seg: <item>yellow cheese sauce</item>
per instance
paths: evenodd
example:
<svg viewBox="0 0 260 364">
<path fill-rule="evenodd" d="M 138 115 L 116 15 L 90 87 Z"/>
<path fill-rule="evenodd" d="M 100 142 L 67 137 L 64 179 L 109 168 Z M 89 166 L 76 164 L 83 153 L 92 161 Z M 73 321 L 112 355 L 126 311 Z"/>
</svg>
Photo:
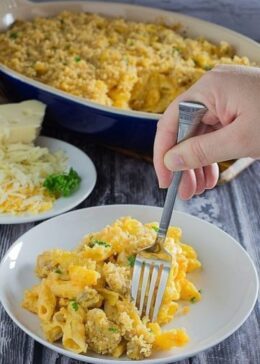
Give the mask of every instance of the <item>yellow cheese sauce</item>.
<svg viewBox="0 0 260 364">
<path fill-rule="evenodd" d="M 172 321 L 177 313 L 181 314 L 188 313 L 188 308 L 183 309 L 181 304 L 189 305 L 200 301 L 201 296 L 200 292 L 187 276 L 189 272 L 202 268 L 194 248 L 182 242 L 181 231 L 178 227 L 169 227 L 165 247 L 172 255 L 172 265 L 163 299 L 156 322 L 151 322 L 145 317 L 141 319 L 136 308 L 131 299 L 130 295 L 131 277 L 136 254 L 144 248 L 149 246 L 155 241 L 158 224 L 154 222 L 145 224 L 131 217 L 122 217 L 98 232 L 87 234 L 76 249 L 69 251 L 58 249 L 47 251 L 38 256 L 36 267 L 36 274 L 40 279 L 40 283 L 25 292 L 22 306 L 28 310 L 38 315 L 45 336 L 48 341 L 53 342 L 60 340 L 65 348 L 77 353 L 86 353 L 90 351 L 105 355 L 111 355 L 118 357 L 125 355 L 134 360 L 143 359 L 151 356 L 154 351 L 166 350 L 184 345 L 190 340 L 185 328 L 177 328 L 164 331 L 161 326 Z"/>
</svg>

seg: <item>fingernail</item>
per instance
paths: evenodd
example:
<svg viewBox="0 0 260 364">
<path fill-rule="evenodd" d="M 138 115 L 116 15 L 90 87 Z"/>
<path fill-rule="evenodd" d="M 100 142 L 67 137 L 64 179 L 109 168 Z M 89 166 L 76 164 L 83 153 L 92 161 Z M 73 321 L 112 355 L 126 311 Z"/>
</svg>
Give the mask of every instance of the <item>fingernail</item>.
<svg viewBox="0 0 260 364">
<path fill-rule="evenodd" d="M 161 182 L 159 182 L 159 188 L 164 189 L 168 188 L 168 184 Z"/>
<path fill-rule="evenodd" d="M 160 177 L 159 179 L 158 177 L 158 182 L 159 188 L 165 189 L 166 188 L 170 185 L 169 184 L 164 178 Z"/>
<path fill-rule="evenodd" d="M 168 153 L 170 154 L 166 154 L 165 159 L 164 161 L 167 168 L 173 171 L 175 171 L 182 170 L 185 165 L 184 161 L 181 155 L 177 154 L 172 154 Z"/>
</svg>

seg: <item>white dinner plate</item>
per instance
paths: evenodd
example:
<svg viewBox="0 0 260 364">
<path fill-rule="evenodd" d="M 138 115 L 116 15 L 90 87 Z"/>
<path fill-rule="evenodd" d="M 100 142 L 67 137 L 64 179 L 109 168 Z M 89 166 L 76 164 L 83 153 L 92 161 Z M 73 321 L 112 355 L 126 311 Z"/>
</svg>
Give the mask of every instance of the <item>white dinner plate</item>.
<svg viewBox="0 0 260 364">
<path fill-rule="evenodd" d="M 191 279 L 202 292 L 202 301 L 191 306 L 190 312 L 186 315 L 180 315 L 164 328 L 185 327 L 190 337 L 190 342 L 184 347 L 156 353 L 152 357 L 137 363 L 171 363 L 190 356 L 207 349 L 225 339 L 241 326 L 251 312 L 255 304 L 258 290 L 258 280 L 256 270 L 249 256 L 239 243 L 227 234 L 211 224 L 197 218 L 181 212 L 173 212 L 172 224 L 181 227 L 183 231 L 183 241 L 193 246 L 198 253 L 199 258 L 203 265 L 203 270 L 189 275 Z M 60 353 L 79 360 L 90 363 L 125 363 L 130 361 L 125 358 L 116 359 L 111 357 L 96 355 L 89 353 L 85 355 L 76 354 L 66 350 L 59 344 L 50 344 L 43 337 L 37 316 L 21 308 L 20 304 L 25 290 L 38 282 L 34 273 L 34 268 L 37 256 L 44 251 L 52 248 L 71 249 L 75 247 L 86 233 L 102 229 L 107 224 L 122 216 L 132 216 L 145 223 L 151 221 L 160 220 L 162 208 L 137 205 L 110 205 L 77 210 L 44 222 L 35 227 L 19 238 L 11 247 L 4 257 L 0 266 L 0 298 L 5 309 L 16 324 L 29 335 L 42 344 Z"/>
<path fill-rule="evenodd" d="M 45 212 L 37 214 L 32 214 L 28 213 L 19 215 L 0 213 L 0 224 L 15 224 L 24 223 L 42 220 L 61 214 L 70 210 L 79 204 L 89 196 L 93 189 L 96 183 L 97 173 L 94 165 L 90 158 L 82 151 L 76 147 L 63 141 L 53 138 L 43 136 L 37 137 L 36 144 L 42 147 L 47 147 L 52 153 L 60 150 L 64 152 L 68 159 L 68 168 L 72 167 L 81 176 L 81 181 L 79 189 L 70 196 L 68 197 L 62 197 L 56 200 L 53 205 L 53 208 Z"/>
</svg>

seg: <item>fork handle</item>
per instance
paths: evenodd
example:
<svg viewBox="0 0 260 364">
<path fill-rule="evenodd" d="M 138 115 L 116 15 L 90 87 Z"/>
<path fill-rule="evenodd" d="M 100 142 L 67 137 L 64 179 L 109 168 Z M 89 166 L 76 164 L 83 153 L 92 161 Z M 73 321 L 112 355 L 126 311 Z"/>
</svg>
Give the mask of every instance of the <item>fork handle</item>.
<svg viewBox="0 0 260 364">
<path fill-rule="evenodd" d="M 179 186 L 183 172 L 182 171 L 178 171 L 174 173 L 174 176 L 170 185 L 167 191 L 164 208 L 163 211 L 159 227 L 158 236 L 158 237 L 163 238 L 162 244 L 163 242 L 164 244 L 164 239 L 167 233 L 171 218 L 173 209 L 178 191 Z"/>
<path fill-rule="evenodd" d="M 181 102 L 179 105 L 179 123 L 177 139 L 177 143 L 189 138 L 190 137 L 195 134 L 199 124 L 204 114 L 206 113 L 207 109 L 203 104 L 192 102 Z M 162 215 L 159 227 L 158 236 L 163 243 L 164 239 L 167 233 L 171 218 L 173 209 L 182 175 L 182 171 L 175 172 L 171 183 L 169 187 L 167 192 Z"/>
</svg>

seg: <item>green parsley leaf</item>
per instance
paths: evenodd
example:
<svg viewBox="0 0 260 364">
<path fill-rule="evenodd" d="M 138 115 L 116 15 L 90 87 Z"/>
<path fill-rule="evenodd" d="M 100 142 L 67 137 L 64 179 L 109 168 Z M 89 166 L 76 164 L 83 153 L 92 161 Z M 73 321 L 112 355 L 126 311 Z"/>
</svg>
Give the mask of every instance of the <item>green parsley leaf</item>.
<svg viewBox="0 0 260 364">
<path fill-rule="evenodd" d="M 62 271 L 60 269 L 57 269 L 56 268 L 55 273 L 60 274 L 62 274 Z"/>
<path fill-rule="evenodd" d="M 173 47 L 172 49 L 174 54 L 176 52 L 180 53 L 181 51 L 182 50 L 178 47 Z"/>
<path fill-rule="evenodd" d="M 118 333 L 118 329 L 114 327 L 109 327 L 109 329 L 108 330 L 114 333 Z"/>
<path fill-rule="evenodd" d="M 196 301 L 196 297 L 192 297 L 190 300 L 191 303 L 195 303 Z"/>
<path fill-rule="evenodd" d="M 77 63 L 81 61 L 81 57 L 80 56 L 76 56 L 74 59 L 76 63 L 77 61 Z"/>
<path fill-rule="evenodd" d="M 57 197 L 61 197 L 62 196 L 67 197 L 74 193 L 79 187 L 81 180 L 81 178 L 76 171 L 71 168 L 69 172 L 70 173 L 58 174 L 53 174 L 48 176 L 45 180 L 43 184 L 43 185 L 49 192 L 53 194 Z"/>
<path fill-rule="evenodd" d="M 208 71 L 212 69 L 213 67 L 209 65 L 206 65 L 202 68 L 204 68 L 204 70 Z"/>
<path fill-rule="evenodd" d="M 136 260 L 135 256 L 131 255 L 132 256 L 128 256 L 127 260 L 128 258 L 128 264 L 132 267 L 133 267 L 135 263 L 135 258 Z"/>
<path fill-rule="evenodd" d="M 17 32 L 14 32 L 10 33 L 10 38 L 13 39 L 17 39 L 18 35 L 18 33 Z"/>
<path fill-rule="evenodd" d="M 95 240 L 89 243 L 89 247 L 93 248 L 95 245 L 104 246 L 106 248 L 111 247 L 111 245 L 106 242 L 97 240 Z"/>
<path fill-rule="evenodd" d="M 159 227 L 155 226 L 152 226 L 152 229 L 157 232 L 159 231 Z"/>
<path fill-rule="evenodd" d="M 132 39 L 128 39 L 127 41 L 127 45 L 131 46 L 135 44 L 135 41 Z"/>
<path fill-rule="evenodd" d="M 71 301 L 71 305 L 74 311 L 78 311 L 79 306 L 77 302 L 75 301 Z"/>
</svg>

